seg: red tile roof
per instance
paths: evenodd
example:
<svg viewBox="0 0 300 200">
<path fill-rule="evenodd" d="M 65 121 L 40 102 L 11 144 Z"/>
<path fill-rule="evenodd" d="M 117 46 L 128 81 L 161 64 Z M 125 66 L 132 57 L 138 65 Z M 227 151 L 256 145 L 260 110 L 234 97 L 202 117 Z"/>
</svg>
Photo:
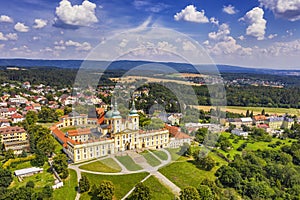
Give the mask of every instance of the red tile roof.
<svg viewBox="0 0 300 200">
<path fill-rule="evenodd" d="M 77 129 L 75 130 L 71 130 L 67 131 L 69 136 L 73 136 L 84 135 L 91 134 L 91 133 L 90 129 Z"/>
<path fill-rule="evenodd" d="M 18 133 L 24 133 L 25 131 L 23 128 L 16 126 L 12 127 L 4 127 L 0 128 L 0 134 L 12 134 L 17 132 Z"/>
</svg>

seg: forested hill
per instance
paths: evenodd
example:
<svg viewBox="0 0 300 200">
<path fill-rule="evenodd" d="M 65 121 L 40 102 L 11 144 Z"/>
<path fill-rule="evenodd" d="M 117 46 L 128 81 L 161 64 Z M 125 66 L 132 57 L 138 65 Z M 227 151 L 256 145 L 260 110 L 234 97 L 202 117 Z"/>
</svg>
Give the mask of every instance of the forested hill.
<svg viewBox="0 0 300 200">
<path fill-rule="evenodd" d="M 0 66 L 5 67 L 55 67 L 62 68 L 77 69 L 81 67 L 83 60 L 42 60 L 20 59 L 0 59 Z M 249 68 L 236 66 L 224 65 L 217 65 L 218 70 L 222 73 L 242 73 L 261 74 L 284 75 L 289 75 L 300 76 L 300 70 L 281 70 L 267 69 Z M 103 67 L 109 65 L 109 70 L 122 70 L 127 71 L 137 66 L 145 65 L 151 62 L 145 61 L 130 61 L 124 60 L 122 61 L 115 61 L 111 63 L 107 61 L 92 61 L 84 62 L 88 64 L 89 68 L 96 68 Z M 193 66 L 189 64 L 184 63 L 162 62 L 157 62 L 158 66 L 160 64 L 166 65 L 180 72 L 188 72 L 192 73 L 196 71 Z M 212 67 L 208 65 L 201 65 L 200 67 L 204 69 L 208 72 Z"/>
</svg>

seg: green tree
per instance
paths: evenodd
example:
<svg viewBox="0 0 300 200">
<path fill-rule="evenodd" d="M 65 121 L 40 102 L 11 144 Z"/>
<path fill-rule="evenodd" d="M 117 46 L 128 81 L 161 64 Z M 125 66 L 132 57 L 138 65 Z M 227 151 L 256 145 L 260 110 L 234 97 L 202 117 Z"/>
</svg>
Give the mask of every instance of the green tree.
<svg viewBox="0 0 300 200">
<path fill-rule="evenodd" d="M 67 158 L 65 154 L 60 154 L 56 155 L 53 159 L 53 161 L 52 165 L 61 178 L 65 179 L 66 178 L 67 178 L 69 173 L 68 172 L 68 167 Z"/>
<path fill-rule="evenodd" d="M 239 173 L 235 168 L 228 166 L 223 165 L 217 170 L 215 174 L 218 178 L 218 179 L 222 184 L 225 187 L 239 188 L 242 181 L 242 179 Z"/>
<path fill-rule="evenodd" d="M 200 197 L 201 200 L 213 200 L 214 198 L 214 196 L 210 188 L 206 185 L 199 185 L 197 189 L 198 193 L 199 193 Z"/>
<path fill-rule="evenodd" d="M 37 144 L 37 148 L 43 153 L 47 156 L 51 156 L 52 154 L 55 150 L 56 144 L 55 145 L 55 140 L 52 135 L 48 134 L 46 135 L 40 139 L 38 140 Z"/>
<path fill-rule="evenodd" d="M 265 115 L 266 114 L 264 108 L 261 113 L 261 115 Z"/>
<path fill-rule="evenodd" d="M 192 152 L 191 151 L 191 147 L 188 143 L 184 143 L 183 146 L 180 147 L 180 149 L 179 154 L 185 156 L 191 156 Z"/>
<path fill-rule="evenodd" d="M 189 187 L 185 187 L 180 193 L 180 197 L 179 195 L 180 200 L 201 200 L 200 197 L 200 196 L 196 188 L 191 186 L 187 186 Z"/>
<path fill-rule="evenodd" d="M 11 172 L 9 170 L 0 168 L 0 187 L 4 187 L 7 188 L 11 183 L 13 179 Z"/>
<path fill-rule="evenodd" d="M 208 129 L 206 128 L 200 128 L 196 131 L 195 136 L 195 140 L 200 143 L 203 143 L 205 138 L 206 137 L 208 133 Z"/>
<path fill-rule="evenodd" d="M 246 117 L 249 117 L 250 115 L 250 113 L 248 109 L 247 109 L 246 113 Z"/>
<path fill-rule="evenodd" d="M 113 183 L 110 181 L 105 180 L 101 182 L 100 185 L 97 190 L 98 194 L 97 192 L 97 198 L 101 200 L 112 200 L 113 198 L 115 189 Z"/>
<path fill-rule="evenodd" d="M 44 199 L 45 198 L 51 198 L 53 194 L 53 188 L 50 186 L 48 185 L 44 187 L 42 191 Z"/>
<path fill-rule="evenodd" d="M 58 120 L 58 118 L 54 110 L 48 107 L 44 107 L 46 106 L 42 107 L 41 111 L 39 111 L 38 115 L 38 119 L 43 122 L 53 122 Z"/>
<path fill-rule="evenodd" d="M 140 182 L 141 183 L 138 183 L 135 187 L 135 188 L 132 193 L 129 199 L 132 200 L 150 200 L 151 198 L 151 192 L 149 187 Z"/>
<path fill-rule="evenodd" d="M 82 193 L 88 191 L 89 191 L 90 187 L 90 184 L 88 178 L 84 175 L 82 175 L 82 177 L 79 181 L 79 191 Z"/>
<path fill-rule="evenodd" d="M 216 166 L 216 163 L 214 159 L 210 156 L 203 155 L 200 151 L 199 149 L 198 151 L 196 151 L 193 155 L 195 162 L 196 166 L 204 170 L 209 171 L 214 167 Z"/>
<path fill-rule="evenodd" d="M 4 152 L 5 160 L 7 160 L 15 158 L 14 151 L 12 149 L 8 149 L 8 150 Z"/>
<path fill-rule="evenodd" d="M 28 111 L 25 118 L 26 121 L 29 126 L 35 124 L 37 122 L 38 118 L 37 114 L 35 113 L 37 112 L 32 111 Z"/>
<path fill-rule="evenodd" d="M 45 154 L 38 150 L 37 150 L 35 155 L 36 155 L 35 159 L 32 160 L 31 163 L 34 167 L 35 166 L 40 167 L 44 165 L 44 164 L 47 160 L 47 156 L 45 156 Z"/>
<path fill-rule="evenodd" d="M 29 181 L 26 183 L 26 187 L 33 188 L 34 188 L 35 185 L 33 181 Z"/>
</svg>

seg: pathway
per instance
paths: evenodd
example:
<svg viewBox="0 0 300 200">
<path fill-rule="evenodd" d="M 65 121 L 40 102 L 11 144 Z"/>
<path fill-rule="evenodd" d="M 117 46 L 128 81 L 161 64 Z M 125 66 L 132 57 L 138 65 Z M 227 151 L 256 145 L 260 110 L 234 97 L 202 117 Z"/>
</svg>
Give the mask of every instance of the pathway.
<svg viewBox="0 0 300 200">
<path fill-rule="evenodd" d="M 77 174 L 78 183 L 81 178 L 81 172 L 92 173 L 90 174 L 109 175 L 120 175 L 138 173 L 144 172 L 148 172 L 150 174 L 144 178 L 141 182 L 143 182 L 148 179 L 151 175 L 156 177 L 162 184 L 166 186 L 171 190 L 173 194 L 178 195 L 179 195 L 180 191 L 180 188 L 158 171 L 158 169 L 170 163 L 171 161 L 171 155 L 168 151 L 164 149 L 160 149 L 160 151 L 162 151 L 168 155 L 168 159 L 166 160 L 162 160 L 152 152 L 148 151 L 149 153 L 161 162 L 161 164 L 155 167 L 151 166 L 143 156 L 139 154 L 134 151 L 128 151 L 127 150 L 126 155 L 130 156 L 136 164 L 140 165 L 143 169 L 141 170 L 134 171 L 130 171 L 117 159 L 116 159 L 115 155 L 111 155 L 87 162 L 75 165 L 69 165 L 69 168 L 75 170 Z M 105 159 L 107 158 L 112 158 L 121 168 L 121 172 L 113 173 L 98 172 L 81 169 L 79 167 L 82 165 L 88 164 L 99 160 Z M 122 200 L 127 198 L 133 191 L 135 188 L 134 186 L 122 199 Z M 76 200 L 80 200 L 80 194 L 78 190 L 76 197 Z"/>
</svg>

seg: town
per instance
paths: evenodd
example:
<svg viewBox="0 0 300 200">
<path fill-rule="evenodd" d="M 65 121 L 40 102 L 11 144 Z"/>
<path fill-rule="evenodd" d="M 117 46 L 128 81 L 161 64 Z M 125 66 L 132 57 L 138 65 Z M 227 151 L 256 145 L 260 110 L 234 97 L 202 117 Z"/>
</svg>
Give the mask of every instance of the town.
<svg viewBox="0 0 300 200">
<path fill-rule="evenodd" d="M 83 173 L 98 171 L 95 167 L 99 165 L 101 174 L 118 173 L 122 174 L 149 173 L 158 179 L 161 184 L 166 185 L 169 196 L 179 195 L 181 189 L 168 179 L 160 170 L 165 168 L 178 159 L 190 159 L 190 156 L 194 157 L 197 169 L 209 171 L 215 167 L 216 160 L 225 160 L 222 162 L 231 162 L 236 157 L 230 152 L 240 152 L 247 148 L 247 143 L 264 142 L 267 148 L 276 148 L 286 143 L 293 143 L 295 136 L 298 132 L 299 121 L 296 115 L 268 113 L 263 109 L 260 114 L 254 114 L 248 110 L 243 114 L 225 113 L 228 117 L 219 119 L 217 124 L 207 119 L 209 112 L 204 116 L 206 120 L 200 119 L 198 123 L 192 122 L 182 123 L 182 113 L 168 113 L 157 110 L 153 114 L 148 114 L 142 109 L 136 109 L 136 100 L 148 95 L 150 91 L 146 87 L 134 92 L 134 98 L 128 110 L 121 109 L 128 114 L 119 112 L 116 100 L 110 105 L 104 102 L 113 96 L 114 86 L 99 86 L 97 91 L 89 89 L 74 96 L 69 88 L 56 89 L 42 84 L 34 85 L 27 81 L 22 83 L 3 83 L 0 114 L 0 129 L 2 149 L 2 167 L 11 173 L 8 186 L 12 184 L 16 185 L 24 183 L 31 184 L 31 177 L 47 173 L 49 177 L 49 185 L 43 189 L 51 196 L 60 190 L 65 188 L 65 182 L 74 172 L 70 174 L 69 170 L 75 170 L 78 178 Z M 86 105 L 94 107 L 94 112 L 82 113 L 75 111 L 72 105 Z M 211 163 L 198 155 L 204 147 L 211 151 L 209 158 Z M 214 140 L 208 139 L 215 134 L 219 135 Z M 52 172 L 46 172 L 47 166 L 51 166 Z M 38 193 L 45 198 L 49 198 L 41 193 Z M 210 167 L 202 166 L 203 162 Z M 149 127 L 142 124 L 150 123 Z M 87 111 L 86 109 L 81 108 L 78 110 Z M 94 163 L 102 161 L 101 165 Z M 73 184 L 78 185 L 75 179 Z M 91 93 L 98 93 L 96 96 Z M 85 191 L 80 192 L 86 195 Z"/>
</svg>

